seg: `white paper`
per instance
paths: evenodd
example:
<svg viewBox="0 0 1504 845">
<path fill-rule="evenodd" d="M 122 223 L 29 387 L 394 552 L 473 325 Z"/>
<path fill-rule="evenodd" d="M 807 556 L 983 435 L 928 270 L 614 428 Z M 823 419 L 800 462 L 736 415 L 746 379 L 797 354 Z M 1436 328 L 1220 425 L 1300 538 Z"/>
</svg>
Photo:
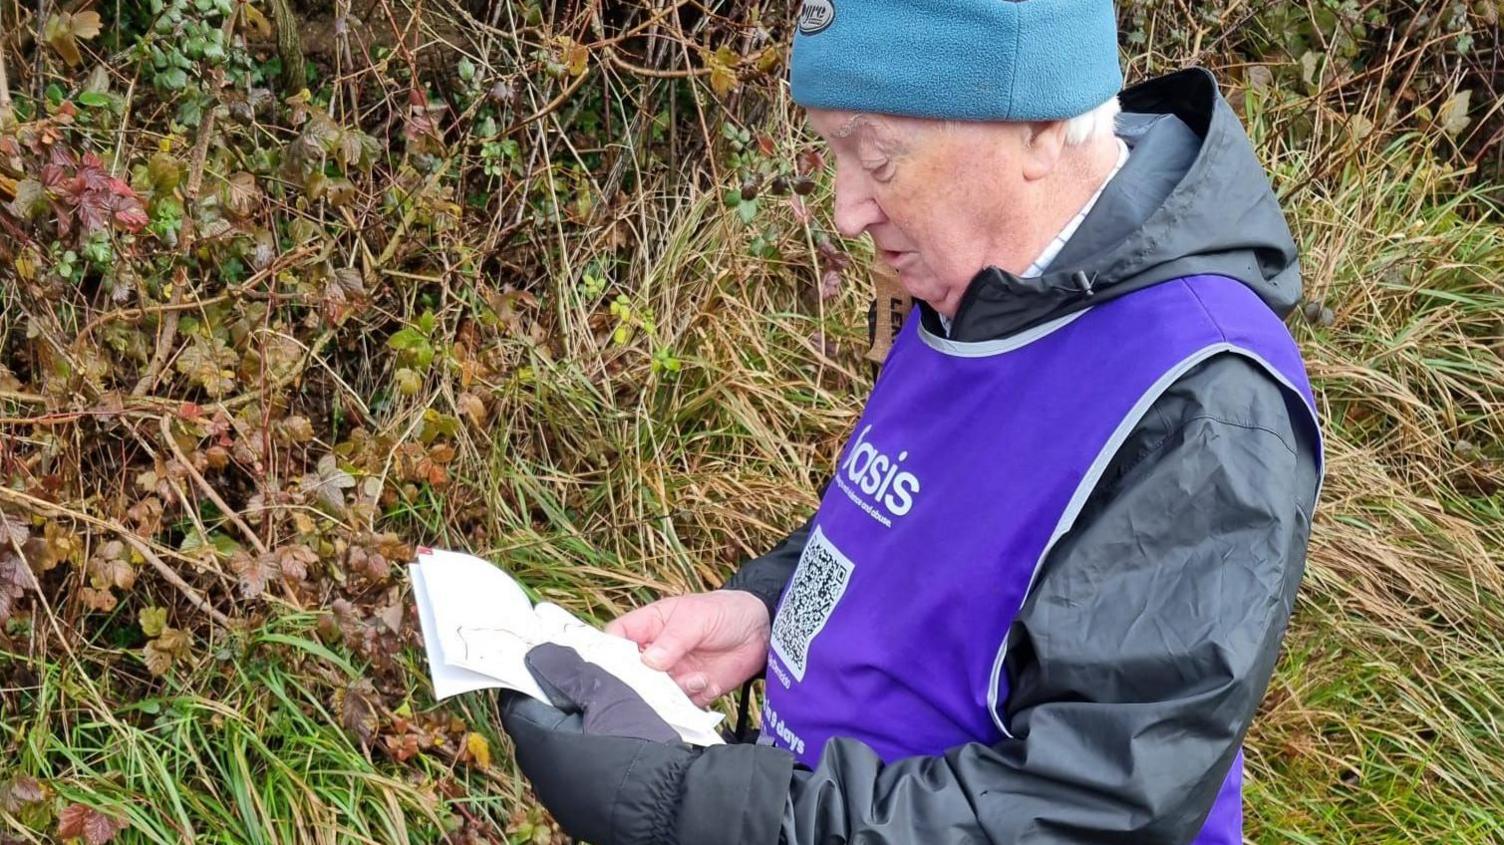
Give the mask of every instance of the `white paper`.
<svg viewBox="0 0 1504 845">
<path fill-rule="evenodd" d="M 551 642 L 573 648 L 588 662 L 601 666 L 637 692 L 687 742 L 700 746 L 722 743 L 715 728 L 724 716 L 697 708 L 667 674 L 643 665 L 635 642 L 607 634 L 581 621 L 556 605 L 543 602 L 534 607 L 521 587 L 501 569 L 479 558 L 451 551 L 423 549 L 409 569 L 423 633 L 435 694 L 439 698 L 486 688 L 509 688 L 543 701 L 549 700 L 525 667 L 525 653 L 536 644 Z"/>
<path fill-rule="evenodd" d="M 421 626 L 424 632 L 425 648 L 435 695 L 439 700 L 461 693 L 497 687 L 497 682 L 488 676 L 448 664 L 444 659 L 439 637 L 432 634 L 436 629 L 421 570 L 417 565 L 413 564 L 409 568 L 415 600 L 419 613 Z"/>
</svg>

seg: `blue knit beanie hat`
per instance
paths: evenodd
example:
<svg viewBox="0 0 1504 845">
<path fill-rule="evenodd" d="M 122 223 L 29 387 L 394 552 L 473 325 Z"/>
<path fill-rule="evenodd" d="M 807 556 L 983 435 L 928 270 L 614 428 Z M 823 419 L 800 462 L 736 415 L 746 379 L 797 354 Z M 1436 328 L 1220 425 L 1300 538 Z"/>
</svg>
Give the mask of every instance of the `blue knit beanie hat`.
<svg viewBox="0 0 1504 845">
<path fill-rule="evenodd" d="M 794 101 L 805 107 L 958 120 L 1060 120 L 1086 113 L 1120 90 L 1123 80 L 1117 57 L 1116 22 L 1111 0 L 803 0 L 793 44 L 791 84 Z"/>
</svg>

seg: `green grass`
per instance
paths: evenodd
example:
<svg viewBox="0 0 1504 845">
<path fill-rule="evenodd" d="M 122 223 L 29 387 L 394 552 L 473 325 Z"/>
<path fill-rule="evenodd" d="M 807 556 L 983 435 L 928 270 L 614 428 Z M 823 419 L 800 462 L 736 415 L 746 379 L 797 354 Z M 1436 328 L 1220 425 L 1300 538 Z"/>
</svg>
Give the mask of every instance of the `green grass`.
<svg viewBox="0 0 1504 845">
<path fill-rule="evenodd" d="M 700 148 L 697 133 L 743 117 L 789 159 L 811 140 L 781 90 L 742 115 L 674 83 L 625 79 L 605 66 L 568 108 L 527 125 L 521 138 L 532 188 L 509 185 L 492 218 L 444 231 L 392 217 L 318 218 L 335 267 L 360 267 L 366 248 L 422 241 L 402 263 L 372 273 L 373 305 L 342 329 L 304 377 L 237 406 L 233 435 L 292 412 L 313 420 L 314 443 L 274 443 L 262 478 L 235 467 L 210 482 L 272 544 L 310 542 L 320 554 L 320 576 L 301 589 L 244 599 L 226 558 L 166 559 L 233 624 L 221 628 L 145 567 L 115 612 L 89 613 L 76 598 L 84 567 L 59 567 L 30 616 L 0 626 L 0 787 L 17 775 L 39 779 L 50 799 L 11 811 L 0 800 L 0 843 L 53 841 L 58 809 L 79 802 L 130 822 L 118 843 L 561 842 L 516 775 L 487 694 L 434 704 L 410 619 L 371 649 L 330 634 L 323 611 L 349 596 L 363 615 L 407 597 L 401 576 L 370 586 L 335 568 L 376 529 L 415 543 L 464 548 L 507 564 L 542 597 L 602 621 L 654 597 L 717 585 L 741 559 L 764 550 L 806 516 L 872 382 L 865 360 L 867 245 L 853 243 L 846 287 L 828 301 L 812 295 L 829 178 L 808 198 L 813 224 L 769 199 L 748 227 L 721 200 L 735 169 Z M 1498 186 L 1441 163 L 1460 160 L 1451 140 L 1415 121 L 1360 137 L 1349 131 L 1349 110 L 1378 118 L 1382 101 L 1346 101 L 1338 90 L 1293 93 L 1276 85 L 1237 98 L 1300 244 L 1308 297 L 1333 309 L 1330 327 L 1291 316 L 1318 394 L 1329 462 L 1301 596 L 1265 706 L 1248 737 L 1247 838 L 1256 843 L 1504 843 L 1504 310 L 1504 221 L 1484 197 Z M 0 433 L 28 470 L 62 474 L 58 511 L 7 509 L 74 528 L 96 549 L 139 491 L 131 479 L 164 453 L 155 425 L 8 424 Z M 349 432 L 366 408 L 365 430 L 386 441 L 342 455 L 360 478 L 379 478 L 394 498 L 364 517 L 334 517 L 299 500 L 252 511 L 250 494 L 289 489 Z M 0 346 L 12 371 L 43 365 L 78 332 L 0 265 Z M 392 451 L 418 440 L 433 412 L 464 418 L 462 394 L 484 398 L 487 418 L 439 439 L 455 449 L 445 485 L 403 484 Z M 200 318 L 228 322 L 283 295 L 282 311 L 254 312 L 295 336 L 329 267 L 312 261 Z M 416 395 L 394 389 L 395 354 L 385 338 L 433 310 L 435 344 L 484 363 L 467 382 L 456 354 L 424 374 Z M 613 218 L 530 225 L 506 236 L 532 191 L 568 202 L 571 178 L 623 189 Z M 135 614 L 154 605 L 194 636 L 189 659 L 160 679 L 146 672 Z M 446 188 L 487 197 L 468 135 L 445 153 Z M 531 46 L 467 22 L 483 77 Z M 590 110 L 612 112 L 615 176 L 584 166 L 602 156 L 579 136 Z M 257 129 L 227 130 L 217 167 L 255 169 L 267 143 Z M 209 501 L 166 520 L 246 541 Z M 652 97 L 675 101 L 676 159 L 653 145 Z M 49 408 L 38 385 L 0 395 L 0 415 L 22 417 Z M 151 410 L 209 401 L 195 386 L 167 377 Z M 422 22 L 426 57 L 443 51 L 454 32 L 437 11 Z M 312 207 L 285 197 L 258 219 L 273 228 Z M 485 767 L 461 750 L 470 731 L 486 736 L 494 765 Z M 516 302 L 511 321 L 492 305 L 515 282 L 538 297 Z M 618 295 L 636 316 L 631 340 L 613 341 Z M 379 93 L 396 78 L 385 64 L 354 73 Z M 526 103 L 547 104 L 563 82 L 530 80 Z M 123 161 L 145 161 L 156 136 L 126 139 Z M 777 242 L 776 260 L 750 254 L 760 234 Z M 410 735 L 417 754 L 394 754 L 386 738 Z M 167 527 L 151 536 L 159 553 L 182 539 Z M 592 294 L 584 274 L 604 266 L 608 285 Z M 840 348 L 827 358 L 809 340 L 817 331 Z M 665 351 L 682 363 L 677 375 L 652 366 Z M 1224 80 L 1241 80 L 1240 57 L 1229 54 Z M 457 268 L 470 260 L 497 262 L 483 275 Z M 135 118 L 158 131 L 170 112 Z M 363 713 L 377 726 L 371 743 L 362 743 Z M 1165 44 L 1191 36 L 1164 25 Z M 1178 6 L 1155 12 L 1179 27 Z M 214 278 L 194 295 L 223 292 Z M 1135 64 L 1171 65 L 1146 53 Z"/>
<path fill-rule="evenodd" d="M 514 779 L 477 777 L 472 795 L 441 795 L 436 785 L 455 765 L 442 748 L 416 757 L 403 769 L 364 751 L 341 725 L 340 706 L 327 693 L 354 677 L 345 660 L 319 642 L 308 614 L 292 614 L 268 623 L 253 636 L 206 644 L 227 654 L 141 698 L 100 687 L 109 676 L 100 665 L 61 662 L 37 664 L 38 675 L 29 713 L 6 718 L 2 737 L 18 751 L 11 764 L 49 784 L 64 801 L 86 804 L 131 823 L 116 841 L 166 843 L 189 841 L 251 843 L 432 841 L 461 824 L 466 814 L 503 829 L 520 798 Z M 480 725 L 492 722 L 484 702 L 471 700 L 456 709 Z M 131 697 L 128 707 L 101 708 L 99 701 Z"/>
</svg>

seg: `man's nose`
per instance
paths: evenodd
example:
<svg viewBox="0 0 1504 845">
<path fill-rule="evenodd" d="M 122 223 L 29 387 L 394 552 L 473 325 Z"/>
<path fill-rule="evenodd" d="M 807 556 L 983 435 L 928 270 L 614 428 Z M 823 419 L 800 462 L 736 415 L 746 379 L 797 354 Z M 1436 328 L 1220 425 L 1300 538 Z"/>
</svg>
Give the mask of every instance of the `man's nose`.
<svg viewBox="0 0 1504 845">
<path fill-rule="evenodd" d="M 866 189 L 859 177 L 838 164 L 836 176 L 833 221 L 839 233 L 846 238 L 856 238 L 869 227 L 882 221 L 884 215 L 870 191 Z"/>
</svg>

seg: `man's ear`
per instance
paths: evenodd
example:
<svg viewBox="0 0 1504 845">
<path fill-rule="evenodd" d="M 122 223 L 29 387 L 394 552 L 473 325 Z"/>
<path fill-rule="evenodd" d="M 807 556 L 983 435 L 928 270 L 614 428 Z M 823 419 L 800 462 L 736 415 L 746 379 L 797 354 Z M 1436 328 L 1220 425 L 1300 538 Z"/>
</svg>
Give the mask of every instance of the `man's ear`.
<svg viewBox="0 0 1504 845">
<path fill-rule="evenodd" d="M 1024 134 L 1022 174 L 1027 181 L 1035 181 L 1049 176 L 1056 169 L 1065 145 L 1066 121 L 1034 121 L 1025 123 L 1021 127 Z"/>
</svg>

